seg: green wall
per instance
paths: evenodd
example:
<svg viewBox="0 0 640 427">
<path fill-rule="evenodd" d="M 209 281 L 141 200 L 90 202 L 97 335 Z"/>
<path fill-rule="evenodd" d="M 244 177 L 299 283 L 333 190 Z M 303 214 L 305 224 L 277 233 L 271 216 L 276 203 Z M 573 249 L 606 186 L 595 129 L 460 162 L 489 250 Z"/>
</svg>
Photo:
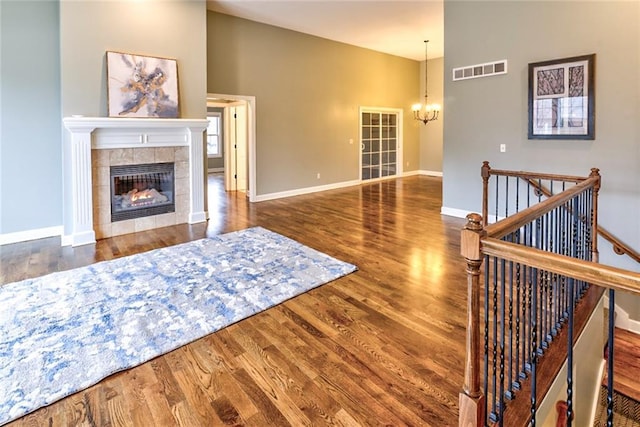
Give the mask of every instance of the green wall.
<svg viewBox="0 0 640 427">
<path fill-rule="evenodd" d="M 0 220 L 0 235 L 27 230 L 59 227 L 62 222 L 61 134 L 62 130 L 60 106 L 59 13 L 58 1 L 10 1 L 2 0 L 0 4 Z"/>
<path fill-rule="evenodd" d="M 419 62 L 376 52 L 304 34 L 209 11 L 207 22 L 208 75 L 207 92 L 256 97 L 256 173 L 257 183 L 256 194 L 260 195 L 359 179 L 359 106 L 400 108 L 404 110 L 404 150 L 405 170 L 417 170 L 419 165 L 419 124 L 412 119 L 411 106 L 419 97 Z"/>
<path fill-rule="evenodd" d="M 443 207 L 478 212 L 481 208 L 480 162 L 487 159 L 494 168 L 578 175 L 588 175 L 591 167 L 598 167 L 602 176 L 599 211 L 599 223 L 635 249 L 640 250 L 640 94 L 640 2 L 557 1 L 551 2 L 529 1 L 508 2 L 500 1 L 445 1 L 444 120 Z M 528 63 L 596 53 L 595 81 L 596 103 L 596 137 L 594 141 L 574 140 L 527 140 L 527 111 Z M 453 82 L 450 77 L 451 68 L 493 61 L 508 59 L 508 74 Z M 600 241 L 601 262 L 637 271 L 640 266 L 629 258 L 614 255 L 610 244 Z M 499 153 L 500 143 L 507 144 L 507 153 Z"/>
</svg>

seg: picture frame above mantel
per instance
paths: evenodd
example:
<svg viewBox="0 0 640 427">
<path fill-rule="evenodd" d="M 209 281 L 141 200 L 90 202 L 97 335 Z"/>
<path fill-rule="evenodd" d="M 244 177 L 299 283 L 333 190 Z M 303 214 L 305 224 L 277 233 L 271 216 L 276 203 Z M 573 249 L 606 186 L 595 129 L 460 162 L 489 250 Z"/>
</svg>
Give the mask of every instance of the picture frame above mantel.
<svg viewBox="0 0 640 427">
<path fill-rule="evenodd" d="M 111 51 L 106 51 L 107 65 L 107 85 L 108 113 L 109 117 L 169 118 L 179 118 L 178 77 L 177 61 L 173 59 Z"/>
<path fill-rule="evenodd" d="M 591 140 L 595 139 L 595 54 L 585 55 L 528 64 L 528 139 L 542 139 Z"/>
</svg>

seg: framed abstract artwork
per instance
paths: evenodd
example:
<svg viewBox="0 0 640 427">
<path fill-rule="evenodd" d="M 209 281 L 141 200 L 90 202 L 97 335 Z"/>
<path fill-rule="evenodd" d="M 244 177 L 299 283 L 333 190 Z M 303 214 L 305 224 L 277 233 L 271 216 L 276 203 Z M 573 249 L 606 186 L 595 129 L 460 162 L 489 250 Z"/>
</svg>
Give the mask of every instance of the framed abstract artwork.
<svg viewBox="0 0 640 427">
<path fill-rule="evenodd" d="M 595 136 L 595 79 L 594 70 L 595 54 L 534 63 L 530 63 L 528 67 L 528 83 L 529 87 L 528 100 L 528 139 L 576 139 L 593 140 Z"/>
<path fill-rule="evenodd" d="M 177 118 L 179 114 L 178 82 L 177 61 L 173 59 L 155 57 L 126 53 L 107 51 L 107 85 L 108 111 L 109 117 L 124 117 Z"/>
</svg>

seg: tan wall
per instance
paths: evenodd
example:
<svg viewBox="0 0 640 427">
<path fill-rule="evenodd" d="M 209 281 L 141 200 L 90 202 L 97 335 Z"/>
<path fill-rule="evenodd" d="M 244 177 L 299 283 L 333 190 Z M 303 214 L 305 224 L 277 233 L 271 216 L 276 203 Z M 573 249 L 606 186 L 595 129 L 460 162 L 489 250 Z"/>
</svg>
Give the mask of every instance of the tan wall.
<svg viewBox="0 0 640 427">
<path fill-rule="evenodd" d="M 410 161 L 407 170 L 417 170 L 419 163 L 419 126 L 411 117 L 411 106 L 419 97 L 419 62 L 385 54 L 209 11 L 207 15 L 208 71 L 207 92 L 256 97 L 257 195 L 355 180 L 359 178 L 359 106 L 400 108 L 404 110 L 404 161 Z M 321 180 L 316 179 L 317 173 L 321 174 Z"/>
<path fill-rule="evenodd" d="M 443 108 L 440 113 L 438 120 L 430 122 L 426 125 L 422 125 L 420 131 L 420 169 L 428 173 L 435 172 L 442 172 L 443 150 L 443 128 L 444 116 L 446 113 Z M 436 103 L 442 106 L 444 97 L 443 92 L 443 73 L 444 57 L 429 59 L 428 64 L 428 102 L 431 104 Z M 424 96 L 424 60 L 421 66 L 421 95 Z M 424 98 L 421 98 L 421 102 L 424 102 Z"/>
<path fill-rule="evenodd" d="M 180 112 L 182 118 L 205 118 L 206 111 L 206 3 L 202 0 L 188 1 L 156 1 L 152 2 L 118 1 L 60 1 L 61 86 L 63 115 L 80 114 L 87 116 L 107 116 L 106 69 L 105 52 L 110 50 L 176 59 L 178 64 Z"/>
</svg>

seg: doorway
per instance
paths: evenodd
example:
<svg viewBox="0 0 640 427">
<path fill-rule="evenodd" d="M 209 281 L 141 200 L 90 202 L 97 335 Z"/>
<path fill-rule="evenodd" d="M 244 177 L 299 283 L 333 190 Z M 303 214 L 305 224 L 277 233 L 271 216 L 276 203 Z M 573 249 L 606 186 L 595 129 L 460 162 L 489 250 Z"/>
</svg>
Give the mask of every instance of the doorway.
<svg viewBox="0 0 640 427">
<path fill-rule="evenodd" d="M 396 177 L 402 174 L 402 110 L 386 108 L 377 108 L 361 107 L 360 112 L 360 168 L 362 181 L 373 180 Z"/>
<path fill-rule="evenodd" d="M 233 95 L 207 94 L 207 108 L 217 107 L 223 109 L 222 118 L 221 142 L 224 161 L 224 185 L 225 191 L 232 191 L 245 192 L 251 202 L 255 201 L 256 194 L 255 181 L 255 97 Z"/>
</svg>

